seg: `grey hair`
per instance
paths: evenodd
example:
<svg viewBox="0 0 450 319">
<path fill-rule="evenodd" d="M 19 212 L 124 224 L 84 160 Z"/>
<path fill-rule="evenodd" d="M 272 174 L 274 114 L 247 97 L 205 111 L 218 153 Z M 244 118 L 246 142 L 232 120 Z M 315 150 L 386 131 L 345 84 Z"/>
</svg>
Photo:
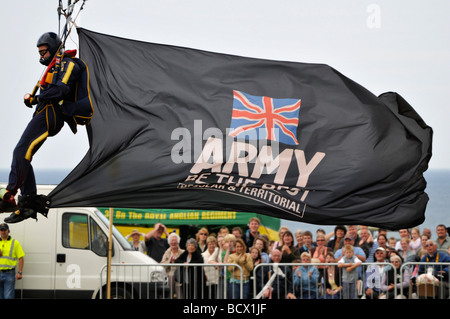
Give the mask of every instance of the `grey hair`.
<svg viewBox="0 0 450 319">
<path fill-rule="evenodd" d="M 186 242 L 186 247 L 190 244 L 194 244 L 196 248 L 197 246 L 197 241 L 193 238 L 189 238 Z"/>
<path fill-rule="evenodd" d="M 171 238 L 175 237 L 179 245 L 180 241 L 180 237 L 177 233 L 171 232 L 173 233 L 170 233 L 168 237 L 168 241 L 170 242 Z"/>
</svg>

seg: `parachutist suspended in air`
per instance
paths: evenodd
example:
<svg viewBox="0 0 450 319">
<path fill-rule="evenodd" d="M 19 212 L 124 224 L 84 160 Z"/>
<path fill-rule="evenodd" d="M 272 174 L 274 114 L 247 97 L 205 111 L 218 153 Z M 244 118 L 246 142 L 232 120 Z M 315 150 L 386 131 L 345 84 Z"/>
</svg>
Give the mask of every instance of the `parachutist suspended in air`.
<svg viewBox="0 0 450 319">
<path fill-rule="evenodd" d="M 37 46 L 40 57 L 39 62 L 47 67 L 44 75 L 31 94 L 26 94 L 24 98 L 25 105 L 29 107 L 36 106 L 32 119 L 27 126 L 14 150 L 8 184 L 6 188 L 0 188 L 0 196 L 1 200 L 0 212 L 13 212 L 4 222 L 11 223 L 19 222 L 30 217 L 36 218 L 37 211 L 46 216 L 51 201 L 47 196 L 37 194 L 35 175 L 31 163 L 33 157 L 48 137 L 52 137 L 59 133 L 66 122 L 73 132 L 77 132 L 77 124 L 83 125 L 88 124 L 93 112 L 89 96 L 87 67 L 82 60 L 75 58 L 76 50 L 64 51 L 63 43 L 57 34 L 52 32 L 47 32 L 42 35 L 37 42 Z M 16 205 L 15 196 L 20 188 L 21 195 Z"/>
</svg>

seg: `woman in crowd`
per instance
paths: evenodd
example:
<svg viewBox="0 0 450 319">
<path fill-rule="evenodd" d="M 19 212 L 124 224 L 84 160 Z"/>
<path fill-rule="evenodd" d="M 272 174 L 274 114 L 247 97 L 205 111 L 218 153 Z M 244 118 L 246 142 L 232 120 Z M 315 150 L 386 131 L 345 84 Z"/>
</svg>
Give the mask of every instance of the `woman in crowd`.
<svg viewBox="0 0 450 319">
<path fill-rule="evenodd" d="M 410 249 L 415 253 L 422 245 L 421 240 L 420 231 L 418 227 L 414 227 L 411 231 L 411 236 Z"/>
<path fill-rule="evenodd" d="M 255 246 L 254 246 L 249 249 L 249 254 L 251 255 L 254 267 L 255 267 L 261 263 L 262 263 L 262 257 L 260 249 Z"/>
<path fill-rule="evenodd" d="M 227 234 L 223 239 L 222 249 L 221 260 L 223 263 L 227 263 L 229 255 L 231 255 L 235 250 L 235 244 L 236 240 L 235 236 L 231 234 Z"/>
<path fill-rule="evenodd" d="M 299 229 L 298 229 L 294 232 L 294 236 L 297 242 L 295 246 L 298 250 L 299 249 L 303 246 L 303 230 Z"/>
<path fill-rule="evenodd" d="M 139 251 L 145 254 L 146 252 L 145 240 L 140 240 L 141 235 L 144 239 L 145 237 L 145 233 L 141 233 L 136 229 L 134 229 L 131 234 L 126 235 L 126 239 L 132 238 L 131 245 L 131 246 L 135 251 Z"/>
<path fill-rule="evenodd" d="M 215 299 L 218 294 L 219 281 L 220 277 L 218 264 L 220 263 L 219 256 L 219 250 L 216 237 L 210 236 L 206 240 L 207 246 L 206 251 L 202 253 L 203 259 L 204 259 L 204 263 L 209 265 L 214 263 L 214 266 L 205 266 L 204 270 L 207 281 L 206 280 L 207 292 L 207 296 L 211 299 Z"/>
<path fill-rule="evenodd" d="M 234 235 L 232 234 L 227 234 L 223 239 L 222 250 L 220 254 L 221 262 L 226 265 L 229 261 L 229 256 L 235 252 L 235 245 L 236 239 Z M 225 278 L 224 281 L 227 282 L 230 278 L 230 274 L 227 268 L 224 269 L 226 269 L 224 274 Z"/>
<path fill-rule="evenodd" d="M 250 254 L 246 253 L 247 249 L 246 245 L 242 239 L 237 239 L 235 244 L 235 248 L 236 252 L 232 254 L 228 257 L 228 264 L 236 264 L 240 266 L 240 268 L 232 265 L 227 266 L 229 272 L 231 276 L 229 280 L 228 289 L 228 298 L 233 299 L 237 299 L 241 298 L 240 294 L 241 274 L 242 269 L 243 299 L 248 299 L 250 290 L 249 282 L 251 273 L 254 267 L 252 258 Z"/>
<path fill-rule="evenodd" d="M 340 299 L 341 292 L 342 288 L 341 282 L 341 278 L 338 267 L 334 264 L 337 262 L 334 257 L 334 252 L 328 252 L 326 258 L 326 263 L 333 264 L 326 267 L 324 271 L 325 290 L 325 294 L 324 299 Z"/>
<path fill-rule="evenodd" d="M 178 234 L 173 232 L 169 234 L 168 239 L 169 247 L 164 254 L 162 258 L 161 263 L 165 264 L 170 263 L 174 263 L 177 258 L 185 251 L 179 247 L 180 239 Z M 174 277 L 177 267 L 165 267 L 167 277 L 171 295 L 176 298 L 180 292 L 176 290 L 177 286 Z"/>
<path fill-rule="evenodd" d="M 168 238 L 168 242 L 170 247 L 167 249 L 162 258 L 161 263 L 174 263 L 177 258 L 184 252 L 184 250 L 180 248 L 179 244 L 180 242 L 180 238 L 178 234 L 173 232 L 169 234 Z"/>
<path fill-rule="evenodd" d="M 414 262 L 416 258 L 416 256 L 415 252 L 411 250 L 410 245 L 410 239 L 406 237 L 404 237 L 400 239 L 400 242 L 401 250 L 399 251 L 400 255 L 405 263 L 408 262 Z"/>
<path fill-rule="evenodd" d="M 278 231 L 279 240 L 274 242 L 273 247 L 272 245 L 272 250 L 275 249 L 276 249 L 282 245 L 283 244 L 282 239 L 283 236 L 286 231 L 289 231 L 288 227 L 284 226 L 281 226 Z"/>
<path fill-rule="evenodd" d="M 317 246 L 312 248 L 311 251 L 311 255 L 313 259 L 318 259 L 320 263 L 325 263 L 325 261 L 327 253 L 332 251 L 331 248 L 330 248 L 325 245 L 326 241 L 326 237 L 322 234 L 318 234 L 316 237 L 316 242 Z"/>
<path fill-rule="evenodd" d="M 255 240 L 254 245 L 251 249 L 256 248 L 260 250 L 261 256 L 261 262 L 258 264 L 267 264 L 271 262 L 269 255 L 269 243 L 267 239 L 262 236 L 258 236 Z M 269 268 L 265 266 L 260 266 L 256 268 L 257 264 L 254 265 L 255 269 L 253 273 L 255 278 L 254 279 L 256 282 L 256 293 L 262 289 L 263 277 L 264 279 L 265 275 Z M 251 281 L 251 290 L 254 294 L 253 288 L 254 286 Z"/>
<path fill-rule="evenodd" d="M 307 264 L 309 265 L 302 265 L 295 267 L 294 265 L 294 282 L 295 294 L 298 299 L 316 299 L 317 295 L 318 288 L 319 272 L 316 266 L 310 265 L 311 261 L 311 255 L 304 251 L 301 255 L 301 263 Z"/>
<path fill-rule="evenodd" d="M 294 241 L 293 234 L 288 230 L 286 230 L 281 238 L 282 244 L 276 248 L 282 252 L 282 258 L 281 263 L 290 263 L 295 260 L 300 259 L 300 253 L 298 249 L 294 246 Z"/>
<path fill-rule="evenodd" d="M 331 248 L 327 247 L 326 244 L 326 235 L 322 233 L 318 233 L 316 236 L 316 244 L 317 246 L 312 248 L 311 250 L 312 262 L 319 263 L 325 263 L 326 261 L 326 256 L 328 252 L 331 252 Z M 322 266 L 317 266 L 320 275 L 319 282 L 323 276 L 323 271 L 325 267 L 324 265 L 320 265 Z"/>
<path fill-rule="evenodd" d="M 268 242 L 264 237 L 260 236 L 258 236 L 255 240 L 253 245 L 259 249 L 261 253 L 261 257 L 262 263 L 267 263 L 270 261 L 269 254 Z"/>
<path fill-rule="evenodd" d="M 196 237 L 197 244 L 200 251 L 202 253 L 207 249 L 207 245 L 206 240 L 208 238 L 209 234 L 208 229 L 207 229 L 203 227 L 197 232 Z"/>
<path fill-rule="evenodd" d="M 388 240 L 386 235 L 384 234 L 378 234 L 377 239 L 378 245 L 383 248 L 387 251 L 389 249 L 388 244 Z"/>
<path fill-rule="evenodd" d="M 334 238 L 329 240 L 326 247 L 330 247 L 334 253 L 338 250 L 343 246 L 344 238 L 344 237 L 347 232 L 347 231 L 346 227 L 341 225 L 337 225 L 334 230 Z"/>
<path fill-rule="evenodd" d="M 198 248 L 197 241 L 191 238 L 186 241 L 186 249 L 174 262 L 178 264 L 186 264 L 185 267 L 180 267 L 177 269 L 178 275 L 175 275 L 177 282 L 181 284 L 181 293 L 184 299 L 197 299 L 206 297 L 204 293 L 206 290 L 206 279 L 203 270 L 201 266 L 188 266 L 187 264 L 203 264 L 204 262 L 202 254 Z"/>
<path fill-rule="evenodd" d="M 429 235 L 425 234 L 422 234 L 421 237 L 421 247 L 416 250 L 416 256 L 420 257 L 419 258 L 419 260 L 424 256 L 427 254 L 426 245 L 427 241 L 430 239 Z"/>
<path fill-rule="evenodd" d="M 401 272 L 401 266 L 403 262 L 400 256 L 393 254 L 390 257 L 390 261 L 393 266 L 392 270 L 384 272 L 384 275 L 382 279 L 381 289 L 385 295 L 379 298 L 383 299 L 406 299 L 409 294 L 409 288 L 411 275 L 409 269 L 410 268 L 405 268 Z"/>
<path fill-rule="evenodd" d="M 249 253 L 251 256 L 253 263 L 254 268 L 263 263 L 264 263 L 261 252 L 259 248 L 255 246 L 254 246 L 249 249 Z M 256 279 L 255 276 L 252 276 L 253 273 L 250 274 L 250 283 L 249 290 L 250 288 L 249 298 L 254 298 L 255 294 L 254 287 L 254 281 L 260 281 L 262 277 L 258 275 L 258 269 L 260 269 L 259 273 L 260 271 L 261 273 L 261 268 L 258 267 L 255 271 L 256 271 Z M 257 288 L 261 286 L 261 285 L 257 283 Z"/>
</svg>

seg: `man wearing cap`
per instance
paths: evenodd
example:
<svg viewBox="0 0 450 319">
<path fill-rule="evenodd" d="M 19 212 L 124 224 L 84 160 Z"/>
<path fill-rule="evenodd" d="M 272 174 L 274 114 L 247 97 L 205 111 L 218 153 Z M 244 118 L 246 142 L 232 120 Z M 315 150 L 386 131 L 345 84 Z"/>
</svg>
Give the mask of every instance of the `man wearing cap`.
<svg viewBox="0 0 450 319">
<path fill-rule="evenodd" d="M 355 256 L 363 262 L 365 262 L 367 258 L 366 254 L 362 248 L 358 246 L 354 246 L 354 245 L 354 240 L 351 234 L 347 233 L 344 238 L 344 245 L 341 249 L 336 250 L 334 257 L 337 260 L 344 256 L 344 246 L 347 245 L 351 245 L 355 247 L 354 248 L 354 252 Z"/>
<path fill-rule="evenodd" d="M 15 279 L 19 280 L 22 279 L 22 272 L 24 264 L 24 253 L 20 244 L 17 240 L 11 238 L 8 224 L 2 223 L 0 226 L 0 299 L 14 299 L 15 295 Z M 16 275 L 16 267 L 19 269 Z"/>
<path fill-rule="evenodd" d="M 381 287 L 383 275 L 384 273 L 393 269 L 391 265 L 386 257 L 386 251 L 383 247 L 379 247 L 375 250 L 372 263 L 377 263 L 368 265 L 365 274 L 365 294 L 364 299 L 379 299 L 381 292 Z"/>
</svg>

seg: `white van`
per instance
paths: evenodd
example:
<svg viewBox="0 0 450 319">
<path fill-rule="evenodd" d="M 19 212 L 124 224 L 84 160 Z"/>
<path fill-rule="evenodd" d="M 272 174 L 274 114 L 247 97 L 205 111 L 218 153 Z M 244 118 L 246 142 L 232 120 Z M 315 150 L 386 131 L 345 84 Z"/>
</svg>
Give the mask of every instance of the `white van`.
<svg viewBox="0 0 450 319">
<path fill-rule="evenodd" d="M 24 261 L 23 276 L 21 280 L 16 281 L 16 298 L 100 298 L 106 298 L 108 245 L 109 231 L 109 221 L 97 208 L 89 208 L 79 207 L 50 209 L 47 218 L 38 213 L 38 220 L 31 218 L 15 224 L 9 224 L 11 236 L 20 242 L 25 253 Z M 148 256 L 132 249 L 130 243 L 113 226 L 113 250 L 111 264 L 111 298 L 158 298 L 167 288 L 167 281 L 164 268 Z M 48 194 L 54 186 L 39 186 L 38 194 Z"/>
</svg>

